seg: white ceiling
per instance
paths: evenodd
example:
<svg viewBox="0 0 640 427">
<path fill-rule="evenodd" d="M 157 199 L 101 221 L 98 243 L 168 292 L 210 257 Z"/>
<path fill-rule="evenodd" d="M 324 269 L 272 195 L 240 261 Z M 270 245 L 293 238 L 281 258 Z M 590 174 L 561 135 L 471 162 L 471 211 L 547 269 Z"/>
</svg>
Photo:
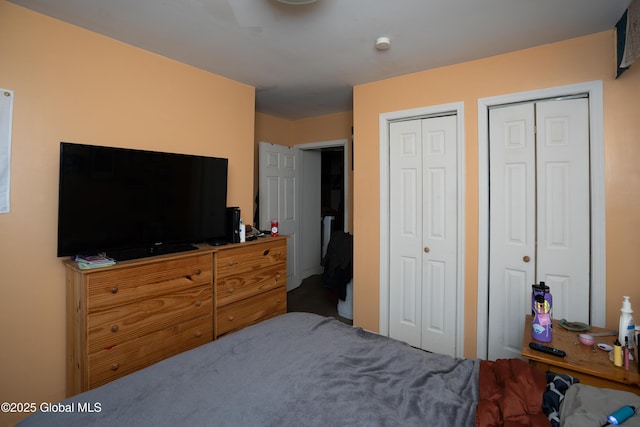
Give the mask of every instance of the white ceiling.
<svg viewBox="0 0 640 427">
<path fill-rule="evenodd" d="M 212 72 L 256 88 L 256 111 L 291 120 L 351 110 L 354 85 L 494 55 L 594 33 L 613 28 L 629 4 L 629 0 L 319 0 L 314 4 L 292 6 L 282 4 L 275 0 L 10 0 L 14 3 L 121 41 Z M 390 37 L 392 45 L 388 51 L 377 52 L 373 45 L 378 36 Z"/>
</svg>

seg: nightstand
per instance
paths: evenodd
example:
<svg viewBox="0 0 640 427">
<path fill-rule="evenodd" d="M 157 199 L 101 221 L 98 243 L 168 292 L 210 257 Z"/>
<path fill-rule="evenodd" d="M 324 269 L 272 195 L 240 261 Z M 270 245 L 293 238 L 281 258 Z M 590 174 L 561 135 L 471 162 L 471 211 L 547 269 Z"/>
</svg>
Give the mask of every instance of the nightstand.
<svg viewBox="0 0 640 427">
<path fill-rule="evenodd" d="M 621 367 L 617 367 L 610 361 L 608 352 L 601 350 L 596 346 L 589 346 L 581 344 L 578 339 L 579 333 L 595 333 L 608 331 L 608 329 L 591 327 L 590 331 L 582 332 L 576 332 L 570 331 L 560 326 L 557 320 L 553 320 L 553 340 L 549 343 L 540 343 L 563 350 L 567 353 L 567 357 L 559 357 L 530 349 L 529 343 L 535 341 L 531 336 L 531 328 L 532 316 L 527 315 L 524 328 L 522 349 L 521 353 L 524 358 L 528 359 L 531 364 L 545 371 L 549 371 L 561 374 L 567 374 L 579 379 L 581 383 L 599 387 L 630 391 L 640 395 L 640 376 L 636 361 L 630 361 L 630 367 L 628 371 Z M 596 343 L 604 343 L 612 345 L 616 336 L 595 337 Z"/>
</svg>

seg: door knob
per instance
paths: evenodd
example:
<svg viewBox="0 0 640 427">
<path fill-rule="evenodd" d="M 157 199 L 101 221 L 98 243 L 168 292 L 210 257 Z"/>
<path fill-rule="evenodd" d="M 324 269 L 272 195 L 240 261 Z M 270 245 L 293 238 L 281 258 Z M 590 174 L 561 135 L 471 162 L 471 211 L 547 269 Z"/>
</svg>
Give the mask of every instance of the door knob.
<svg viewBox="0 0 640 427">
<path fill-rule="evenodd" d="M 427 253 L 431 250 L 430 249 L 429 247 L 424 247 L 424 252 Z"/>
<path fill-rule="evenodd" d="M 530 261 L 530 257 L 528 256 L 524 256 L 523 259 L 524 262 L 527 263 Z"/>
</svg>

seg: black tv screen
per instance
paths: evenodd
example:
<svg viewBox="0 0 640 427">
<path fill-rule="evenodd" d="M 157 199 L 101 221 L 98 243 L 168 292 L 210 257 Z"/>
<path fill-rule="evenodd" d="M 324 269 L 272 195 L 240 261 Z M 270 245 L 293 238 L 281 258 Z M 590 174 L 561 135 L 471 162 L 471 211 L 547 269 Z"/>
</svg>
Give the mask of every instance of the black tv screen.
<svg viewBox="0 0 640 427">
<path fill-rule="evenodd" d="M 137 258 L 163 253 L 194 249 L 194 243 L 224 241 L 226 234 L 226 208 L 228 159 L 221 158 L 97 146 L 63 142 L 60 146 L 58 231 L 57 256 L 89 255 L 103 252 L 117 260 Z"/>
</svg>

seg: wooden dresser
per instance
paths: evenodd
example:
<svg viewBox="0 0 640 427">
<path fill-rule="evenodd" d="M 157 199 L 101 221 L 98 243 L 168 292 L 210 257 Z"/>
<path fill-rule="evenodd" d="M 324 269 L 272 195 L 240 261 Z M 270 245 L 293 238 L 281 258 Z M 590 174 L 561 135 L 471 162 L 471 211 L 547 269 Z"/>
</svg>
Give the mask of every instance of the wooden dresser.
<svg viewBox="0 0 640 427">
<path fill-rule="evenodd" d="M 228 250 L 221 250 L 214 253 L 215 297 L 215 311 L 214 334 L 216 338 L 249 325 L 286 312 L 286 240 L 280 239 L 274 239 L 265 243 L 249 245 Z"/>
<path fill-rule="evenodd" d="M 215 247 L 205 246 L 193 251 L 123 262 L 110 267 L 81 271 L 73 261 L 65 261 L 67 294 L 67 395 L 71 396 L 104 384 L 166 358 L 206 343 L 217 337 L 286 312 L 286 237 L 269 237 L 252 242 Z"/>
</svg>

